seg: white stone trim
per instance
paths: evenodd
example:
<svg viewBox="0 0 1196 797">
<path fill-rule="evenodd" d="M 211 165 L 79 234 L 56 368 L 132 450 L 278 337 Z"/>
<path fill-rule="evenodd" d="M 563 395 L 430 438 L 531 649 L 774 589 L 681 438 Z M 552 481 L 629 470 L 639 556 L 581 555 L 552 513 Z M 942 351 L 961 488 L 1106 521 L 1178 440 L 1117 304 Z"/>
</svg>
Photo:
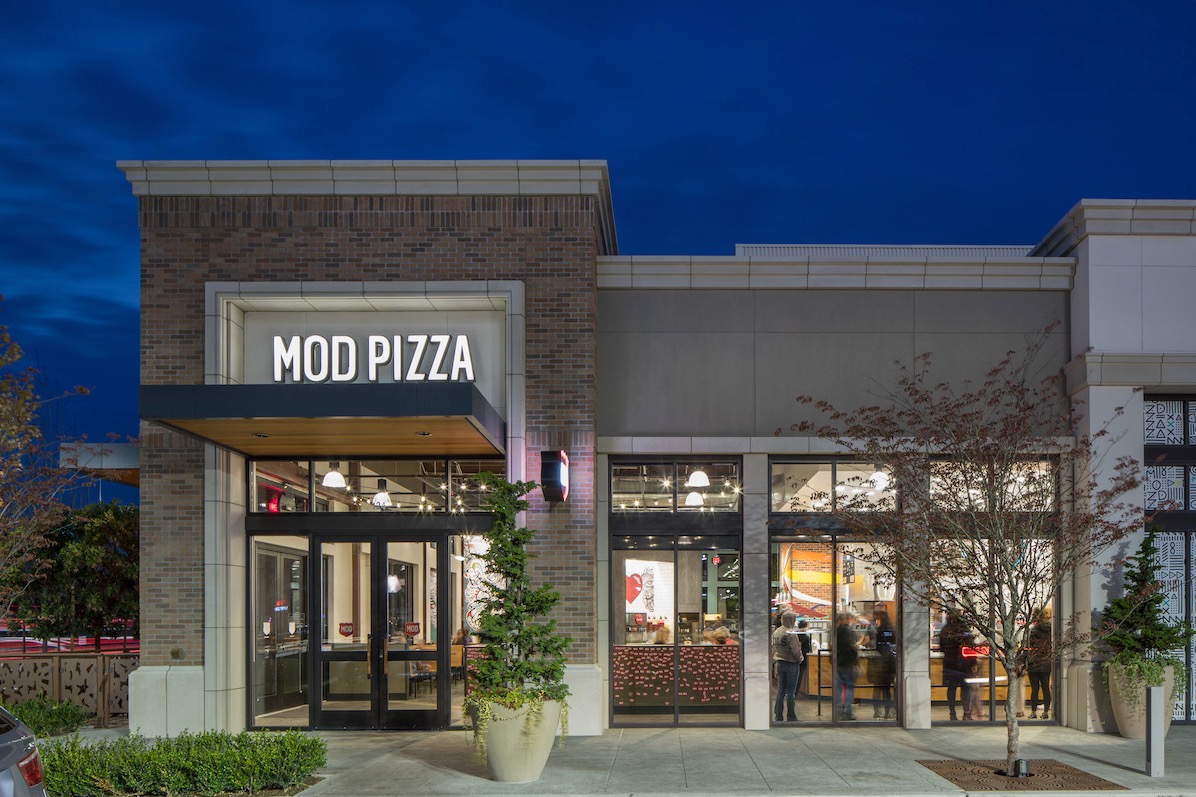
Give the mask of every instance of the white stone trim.
<svg viewBox="0 0 1196 797">
<path fill-rule="evenodd" d="M 1082 199 L 1052 229 L 1032 251 L 1032 255 L 1059 256 L 1070 254 L 1083 239 L 1090 235 L 1191 235 L 1196 233 L 1196 200 L 1106 199 Z"/>
<path fill-rule="evenodd" d="M 1115 386 L 1142 387 L 1148 389 L 1168 389 L 1187 392 L 1196 388 L 1196 353 L 1142 353 L 1086 352 L 1073 360 L 1064 368 L 1069 396 L 1091 386 Z"/>
<path fill-rule="evenodd" d="M 606 256 L 597 258 L 597 284 L 599 289 L 781 289 L 1006 290 L 1071 291 L 1077 260 L 1070 257 L 1005 257 L 987 256 L 970 259 L 943 257 L 787 258 L 664 256 Z"/>
<path fill-rule="evenodd" d="M 130 182 L 135 196 L 338 195 L 517 195 L 594 195 L 602 197 L 609 206 L 609 175 L 605 160 L 464 160 L 422 161 L 386 160 L 270 160 L 224 161 L 192 160 L 164 161 L 124 160 L 116 164 Z"/>
</svg>

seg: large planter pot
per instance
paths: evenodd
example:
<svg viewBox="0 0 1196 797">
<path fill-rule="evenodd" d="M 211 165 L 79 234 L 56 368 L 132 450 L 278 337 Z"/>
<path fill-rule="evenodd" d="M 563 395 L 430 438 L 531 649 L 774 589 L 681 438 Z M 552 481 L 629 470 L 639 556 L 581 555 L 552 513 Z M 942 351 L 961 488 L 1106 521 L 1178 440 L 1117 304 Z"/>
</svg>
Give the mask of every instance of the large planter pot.
<svg viewBox="0 0 1196 797">
<path fill-rule="evenodd" d="M 1126 738 L 1137 739 L 1144 739 L 1146 735 L 1146 688 L 1144 684 L 1132 680 L 1125 674 L 1125 668 L 1119 665 L 1106 665 L 1108 669 L 1108 677 L 1111 705 L 1120 735 Z M 1165 695 L 1164 734 L 1170 729 L 1176 690 L 1176 683 L 1174 667 L 1166 666 L 1163 686 Z"/>
<path fill-rule="evenodd" d="M 540 711 L 528 706 L 515 710 L 494 703 L 491 707 L 491 716 L 486 728 L 487 737 L 486 744 L 488 764 L 496 781 L 518 783 L 533 781 L 539 778 L 547 761 L 560 721 L 561 703 L 547 700 Z"/>
</svg>

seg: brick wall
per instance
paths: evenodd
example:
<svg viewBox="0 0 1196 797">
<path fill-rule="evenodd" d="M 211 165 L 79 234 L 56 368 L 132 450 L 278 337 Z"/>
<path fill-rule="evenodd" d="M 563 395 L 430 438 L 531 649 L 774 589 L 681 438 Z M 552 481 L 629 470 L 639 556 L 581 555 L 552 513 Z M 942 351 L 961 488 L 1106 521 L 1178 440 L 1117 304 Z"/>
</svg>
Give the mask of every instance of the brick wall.
<svg viewBox="0 0 1196 797">
<path fill-rule="evenodd" d="M 575 637 L 571 658 L 576 662 L 596 661 L 596 602 L 593 474 L 596 414 L 596 258 L 603 253 L 598 204 L 590 196 L 470 197 L 343 197 L 141 197 L 142 384 L 201 384 L 203 380 L 205 283 L 211 281 L 323 281 L 520 280 L 525 283 L 528 477 L 539 476 L 539 450 L 560 447 L 570 451 L 572 483 L 569 503 L 552 509 L 538 500 L 532 504 L 527 523 L 542 533 L 536 542 L 535 570 L 561 590 L 564 600 L 558 618 L 561 629 Z M 202 664 L 203 519 L 202 446 L 147 426 L 142 436 L 143 622 L 143 664 Z"/>
</svg>

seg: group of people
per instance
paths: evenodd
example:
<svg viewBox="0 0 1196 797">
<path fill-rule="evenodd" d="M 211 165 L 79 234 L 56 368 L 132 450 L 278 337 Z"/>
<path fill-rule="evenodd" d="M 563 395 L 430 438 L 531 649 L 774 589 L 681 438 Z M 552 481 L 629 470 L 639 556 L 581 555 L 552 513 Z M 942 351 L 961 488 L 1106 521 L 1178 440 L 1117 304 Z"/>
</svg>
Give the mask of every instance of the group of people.
<svg viewBox="0 0 1196 797">
<path fill-rule="evenodd" d="M 897 669 L 897 641 L 896 630 L 887 610 L 876 610 L 866 634 L 858 632 L 859 617 L 848 610 L 837 614 L 834 654 L 839 685 L 836 697 L 836 715 L 839 720 L 854 720 L 855 689 L 860 670 L 861 648 L 870 648 L 874 654 L 866 658 L 867 666 L 866 675 L 874 690 L 873 719 L 891 719 L 895 717 L 894 686 Z"/>
<path fill-rule="evenodd" d="M 897 669 L 897 636 L 895 627 L 887 611 L 879 610 L 874 613 L 870 624 L 864 619 L 862 632 L 860 618 L 849 610 L 837 612 L 833 654 L 837 679 L 835 698 L 836 719 L 855 720 L 855 692 L 862 659 L 866 666 L 865 674 L 873 691 L 873 719 L 895 719 L 894 686 Z M 982 690 L 976 684 L 981 677 L 980 664 L 975 635 L 960 613 L 951 611 L 939 634 L 939 647 L 942 654 L 943 676 L 950 721 L 959 720 L 958 706 L 962 706 L 962 717 L 964 721 L 985 719 L 981 702 Z M 779 615 L 779 623 L 772 636 L 774 682 L 777 688 L 773 714 L 776 722 L 794 722 L 798 720 L 795 701 L 800 684 L 804 681 L 813 644 L 806 622 L 790 610 Z M 1049 719 L 1051 707 L 1050 681 L 1053 665 L 1051 609 L 1043 608 L 1036 613 L 1029 629 L 1024 647 L 1024 663 L 1030 686 L 1030 719 Z M 861 657 L 861 650 L 870 651 Z"/>
<path fill-rule="evenodd" d="M 894 685 L 897 668 L 897 638 L 895 628 L 886 610 L 880 610 L 875 613 L 868 635 L 860 634 L 855 628 L 859 617 L 847 611 L 838 613 L 833 650 L 838 683 L 835 702 L 837 719 L 854 720 L 855 689 L 859 673 L 861 647 L 871 648 L 875 654 L 867 657 L 868 667 L 867 676 L 874 689 L 874 720 L 895 718 Z M 780 625 L 774 630 L 772 639 L 774 670 L 777 692 L 773 714 L 776 722 L 794 722 L 798 720 L 795 708 L 797 691 L 804 678 L 813 644 L 805 620 L 799 621 L 795 612 L 787 611 L 780 616 Z"/>
<path fill-rule="evenodd" d="M 973 683 L 979 676 L 980 658 L 972 648 L 975 644 L 975 636 L 959 612 L 950 612 L 939 634 L 939 647 L 942 654 L 943 677 L 950 721 L 958 721 L 957 702 L 962 705 L 963 721 L 984 719 L 981 703 L 981 690 Z M 1024 663 L 1030 685 L 1030 719 L 1038 719 L 1040 700 L 1042 707 L 1041 719 L 1049 719 L 1051 704 L 1050 678 L 1053 666 L 1051 619 L 1050 609 L 1045 607 L 1036 612 L 1027 634 L 1024 650 Z"/>
</svg>

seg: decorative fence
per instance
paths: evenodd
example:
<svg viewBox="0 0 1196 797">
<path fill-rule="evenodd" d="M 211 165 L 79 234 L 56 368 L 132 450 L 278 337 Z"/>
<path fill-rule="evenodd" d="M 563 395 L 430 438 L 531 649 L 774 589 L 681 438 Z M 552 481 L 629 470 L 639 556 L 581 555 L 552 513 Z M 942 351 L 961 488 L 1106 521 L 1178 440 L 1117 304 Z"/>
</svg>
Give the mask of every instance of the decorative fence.
<svg viewBox="0 0 1196 797">
<path fill-rule="evenodd" d="M 105 727 L 113 716 L 128 715 L 128 675 L 139 666 L 139 654 L 38 653 L 0 659 L 0 702 L 11 705 L 33 698 L 42 693 L 54 700 L 72 703 L 97 716 L 97 725 Z"/>
</svg>

